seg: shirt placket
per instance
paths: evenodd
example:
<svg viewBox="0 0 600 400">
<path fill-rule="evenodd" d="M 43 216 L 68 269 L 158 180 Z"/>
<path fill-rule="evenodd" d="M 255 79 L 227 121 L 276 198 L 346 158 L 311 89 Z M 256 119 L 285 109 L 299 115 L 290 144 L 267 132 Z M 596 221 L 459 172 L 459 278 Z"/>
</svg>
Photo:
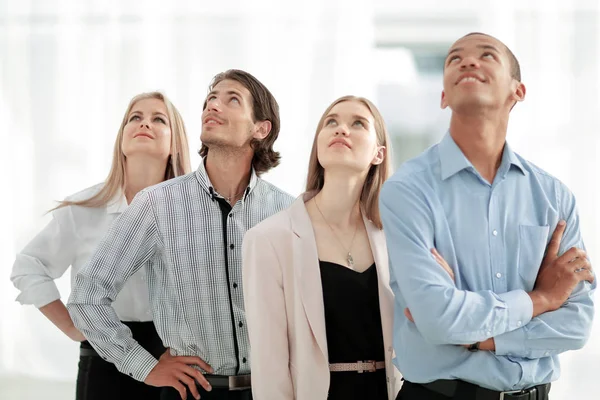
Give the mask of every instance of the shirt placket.
<svg viewBox="0 0 600 400">
<path fill-rule="evenodd" d="M 227 232 L 229 247 L 228 255 L 229 271 L 229 281 L 231 297 L 233 308 L 234 328 L 236 331 L 236 336 L 238 351 L 238 374 L 245 374 L 250 372 L 249 363 L 247 326 L 245 316 L 243 312 L 243 299 L 241 269 L 241 239 L 244 233 L 239 230 L 243 228 L 242 214 L 244 206 L 244 202 L 240 199 L 235 205 L 230 212 L 227 219 Z"/>
<path fill-rule="evenodd" d="M 492 281 L 492 286 L 495 293 L 503 293 L 507 291 L 507 281 L 506 276 L 507 272 L 503 254 L 504 250 L 505 234 L 500 217 L 499 202 L 499 190 L 493 186 L 490 190 L 488 209 L 488 231 L 490 251 L 490 261 Z"/>
</svg>

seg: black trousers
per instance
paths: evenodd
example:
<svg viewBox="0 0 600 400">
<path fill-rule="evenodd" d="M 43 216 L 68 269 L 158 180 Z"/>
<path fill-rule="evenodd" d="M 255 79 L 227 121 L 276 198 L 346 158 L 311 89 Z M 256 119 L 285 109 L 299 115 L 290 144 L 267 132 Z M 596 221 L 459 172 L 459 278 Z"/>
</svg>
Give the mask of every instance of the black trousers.
<svg viewBox="0 0 600 400">
<path fill-rule="evenodd" d="M 118 371 L 114 364 L 104 360 L 98 355 L 80 356 L 76 387 L 76 400 L 132 400 L 136 399 L 151 400 L 160 400 L 161 388 L 152 387 L 136 380 Z M 125 322 L 132 332 L 134 338 L 153 355 L 158 358 L 165 350 L 152 322 Z M 82 342 L 81 348 L 94 351 L 89 343 Z"/>
<path fill-rule="evenodd" d="M 231 391 L 227 389 L 222 389 L 214 388 L 209 392 L 205 391 L 201 386 L 197 386 L 202 400 L 252 400 L 252 396 L 251 389 L 235 391 Z M 163 388 L 160 400 L 181 400 L 181 396 L 177 390 L 169 387 L 170 388 Z M 187 389 L 187 400 L 196 400 Z"/>
<path fill-rule="evenodd" d="M 421 385 L 409 382 L 404 380 L 402 387 L 395 400 L 477 400 L 474 392 L 471 394 L 467 394 L 463 393 L 454 395 L 453 397 L 449 397 L 430 390 Z M 537 399 L 544 400 L 548 400 L 548 397 L 540 397 Z"/>
<path fill-rule="evenodd" d="M 452 399 L 452 398 L 433 392 L 420 385 L 409 382 L 405 380 L 403 383 L 402 387 L 395 400 L 448 400 Z"/>
</svg>

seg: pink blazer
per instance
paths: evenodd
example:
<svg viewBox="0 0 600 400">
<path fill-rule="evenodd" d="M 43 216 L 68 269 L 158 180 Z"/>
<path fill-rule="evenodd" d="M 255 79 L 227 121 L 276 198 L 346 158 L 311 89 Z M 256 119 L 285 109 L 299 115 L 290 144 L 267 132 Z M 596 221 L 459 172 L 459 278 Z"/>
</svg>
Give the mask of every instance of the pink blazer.
<svg viewBox="0 0 600 400">
<path fill-rule="evenodd" d="M 251 348 L 250 355 L 253 395 L 256 400 L 325 400 L 328 395 L 330 377 L 322 289 L 317 248 L 312 225 L 304 203 L 304 196 L 300 196 L 291 207 L 272 216 L 248 231 L 243 241 L 243 287 L 248 328 Z M 366 219 L 365 224 L 378 273 L 381 317 L 385 349 L 385 358 L 389 400 L 394 400 L 401 386 L 401 375 L 392 362 L 393 295 L 389 285 L 388 258 L 384 233 Z"/>
</svg>

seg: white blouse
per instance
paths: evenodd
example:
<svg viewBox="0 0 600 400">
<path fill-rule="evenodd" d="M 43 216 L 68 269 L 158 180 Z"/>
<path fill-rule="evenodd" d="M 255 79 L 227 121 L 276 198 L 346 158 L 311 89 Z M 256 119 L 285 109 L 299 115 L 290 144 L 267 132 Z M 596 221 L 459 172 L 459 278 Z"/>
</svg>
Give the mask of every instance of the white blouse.
<svg viewBox="0 0 600 400">
<path fill-rule="evenodd" d="M 12 283 L 21 291 L 16 300 L 23 304 L 32 304 L 39 308 L 61 298 L 54 280 L 62 276 L 71 265 L 71 285 L 75 282 L 75 275 L 89 260 L 94 253 L 98 244 L 107 232 L 113 222 L 128 206 L 124 194 L 120 193 L 106 207 L 94 208 L 75 206 L 66 206 L 53 211 L 51 221 L 16 257 L 11 276 Z M 112 305 L 120 319 L 124 321 L 151 321 L 152 317 L 146 280 L 146 272 L 143 267 L 127 281 Z M 102 188 L 103 184 L 99 184 L 68 197 L 67 200 L 76 201 L 90 198 Z"/>
</svg>

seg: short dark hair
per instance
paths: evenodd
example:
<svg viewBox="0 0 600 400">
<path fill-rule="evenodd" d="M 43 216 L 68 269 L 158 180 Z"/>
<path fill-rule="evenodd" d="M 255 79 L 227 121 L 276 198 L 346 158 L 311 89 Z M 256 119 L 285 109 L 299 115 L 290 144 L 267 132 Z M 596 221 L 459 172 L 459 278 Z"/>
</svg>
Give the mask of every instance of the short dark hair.
<svg viewBox="0 0 600 400">
<path fill-rule="evenodd" d="M 254 151 L 252 162 L 253 167 L 257 175 L 259 175 L 279 165 L 281 157 L 279 153 L 273 150 L 273 146 L 279 134 L 280 128 L 280 124 L 279 105 L 269 90 L 257 79 L 249 73 L 241 70 L 231 69 L 215 75 L 209 86 L 208 91 L 212 91 L 216 85 L 225 80 L 233 80 L 238 82 L 248 89 L 251 95 L 252 101 L 252 115 L 254 122 L 259 121 L 269 121 L 271 124 L 271 129 L 267 137 L 261 140 L 253 139 L 251 145 Z M 209 150 L 207 146 L 202 144 L 199 154 L 203 157 L 207 155 Z M 207 105 L 206 99 L 202 107 L 205 109 Z"/>
<path fill-rule="evenodd" d="M 517 80 L 517 81 L 521 82 L 521 73 L 520 64 L 518 60 L 514 54 L 507 45 L 491 35 L 479 32 L 471 32 L 461 38 L 461 39 L 469 36 L 476 35 L 481 35 L 489 37 L 501 43 L 503 46 L 509 58 L 509 61 L 511 65 L 511 77 Z"/>
</svg>

